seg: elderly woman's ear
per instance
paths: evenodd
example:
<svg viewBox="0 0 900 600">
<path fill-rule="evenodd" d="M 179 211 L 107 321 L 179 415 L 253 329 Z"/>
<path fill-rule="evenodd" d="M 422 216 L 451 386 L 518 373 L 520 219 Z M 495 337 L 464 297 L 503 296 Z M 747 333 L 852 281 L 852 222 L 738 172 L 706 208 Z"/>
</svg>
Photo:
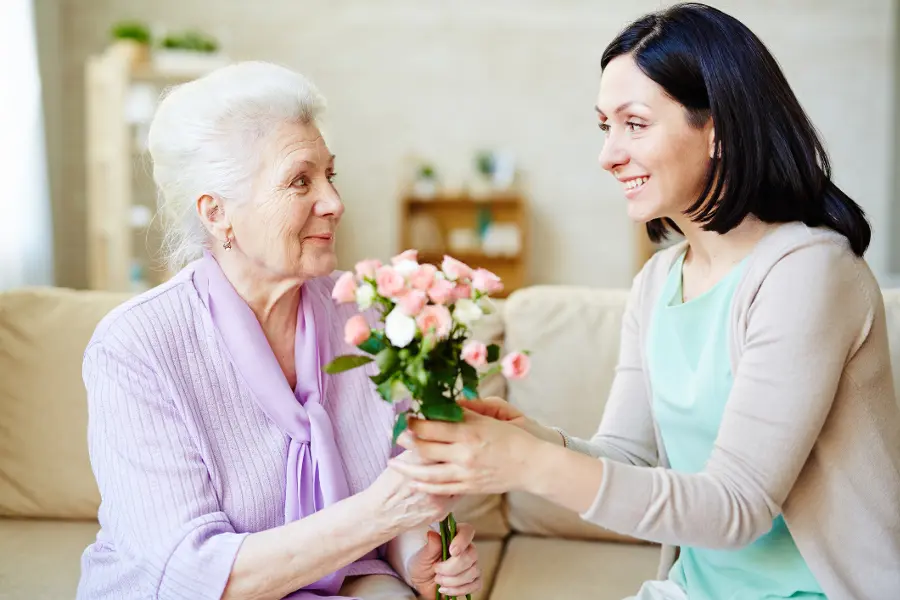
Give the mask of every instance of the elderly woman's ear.
<svg viewBox="0 0 900 600">
<path fill-rule="evenodd" d="M 204 193 L 197 201 L 197 212 L 204 226 L 214 240 L 226 247 L 230 244 L 233 238 L 232 226 L 230 220 L 226 214 L 221 199 L 215 197 Z"/>
</svg>

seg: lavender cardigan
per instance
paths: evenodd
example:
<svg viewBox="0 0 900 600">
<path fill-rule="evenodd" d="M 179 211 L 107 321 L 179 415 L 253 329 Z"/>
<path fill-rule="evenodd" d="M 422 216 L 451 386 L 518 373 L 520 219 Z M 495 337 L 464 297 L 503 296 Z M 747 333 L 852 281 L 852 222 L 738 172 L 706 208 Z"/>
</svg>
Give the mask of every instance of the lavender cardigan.
<svg viewBox="0 0 900 600">
<path fill-rule="evenodd" d="M 85 352 L 83 375 L 88 394 L 90 457 L 102 498 L 99 511 L 100 533 L 83 554 L 78 599 L 190 598 L 199 600 L 220 598 L 245 535 L 285 524 L 285 459 L 290 439 L 261 411 L 236 369 L 192 280 L 194 263 L 166 283 L 118 307 L 100 322 Z M 385 468 L 392 451 L 390 441 L 394 410 L 374 394 L 365 368 L 334 377 L 323 404 L 332 422 L 351 495 L 366 489 Z M 306 282 L 303 293 L 314 294 L 331 315 L 330 323 L 316 325 L 329 328 L 332 354 L 354 351 L 343 340 L 343 324 L 356 308 L 336 305 L 329 299 L 334 279 L 328 276 Z M 388 564 L 376 553 L 347 567 L 345 575 L 394 574 Z"/>
</svg>

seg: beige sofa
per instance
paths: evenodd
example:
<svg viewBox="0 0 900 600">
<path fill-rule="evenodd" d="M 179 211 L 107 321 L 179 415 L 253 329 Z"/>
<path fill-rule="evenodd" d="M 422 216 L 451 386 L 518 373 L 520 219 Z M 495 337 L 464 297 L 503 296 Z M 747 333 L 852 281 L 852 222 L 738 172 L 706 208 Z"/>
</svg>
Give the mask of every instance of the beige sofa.
<svg viewBox="0 0 900 600">
<path fill-rule="evenodd" d="M 85 395 L 80 375 L 82 352 L 99 318 L 126 298 L 120 295 L 39 288 L 0 294 L 0 599 L 57 600 L 75 597 L 80 555 L 99 529 L 95 519 L 99 499 L 87 456 Z M 564 599 L 617 600 L 635 591 L 642 580 L 655 576 L 659 548 L 631 541 L 582 522 L 576 515 L 519 492 L 506 495 L 467 499 L 457 512 L 459 519 L 475 523 L 480 533 L 478 542 L 487 588 L 480 598 L 494 600 Z M 555 287 L 534 287 L 515 293 L 482 328 L 478 337 L 503 340 L 509 349 L 531 349 L 534 369 L 527 379 L 516 382 L 490 381 L 482 392 L 508 394 L 509 400 L 542 421 L 562 426 L 577 436 L 590 436 L 600 420 L 615 364 L 626 291 Z M 885 293 L 892 349 L 900 345 L 900 292 Z M 894 373 L 900 375 L 900 362 L 894 357 Z"/>
</svg>

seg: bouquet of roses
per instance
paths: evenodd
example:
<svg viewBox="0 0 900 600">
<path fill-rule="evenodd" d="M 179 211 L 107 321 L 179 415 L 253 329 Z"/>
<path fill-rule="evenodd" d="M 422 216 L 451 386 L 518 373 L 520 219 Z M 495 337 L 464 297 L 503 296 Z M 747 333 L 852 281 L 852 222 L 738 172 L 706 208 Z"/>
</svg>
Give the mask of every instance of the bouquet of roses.
<svg viewBox="0 0 900 600">
<path fill-rule="evenodd" d="M 393 258 L 388 266 L 370 258 L 355 265 L 355 272 L 346 272 L 336 282 L 332 293 L 334 300 L 340 303 L 356 302 L 361 311 L 379 309 L 382 328 L 371 328 L 363 315 L 359 314 L 349 319 L 345 327 L 345 340 L 363 353 L 338 356 L 325 366 L 326 373 L 334 374 L 375 362 L 379 372 L 371 377 L 380 396 L 389 403 L 410 400 L 408 408 L 399 412 L 393 430 L 393 442 L 407 428 L 408 414 L 421 419 L 458 422 L 463 420 L 463 410 L 456 400 L 461 397 L 476 398 L 480 380 L 501 370 L 507 378 L 522 378 L 528 373 L 529 363 L 527 352 L 512 352 L 500 360 L 500 347 L 469 339 L 472 326 L 493 308 L 490 296 L 503 290 L 501 279 L 487 269 L 475 269 L 449 256 L 444 257 L 440 269 L 431 264 L 419 264 L 417 250 L 408 250 Z M 445 561 L 449 556 L 449 545 L 456 533 L 456 523 L 452 514 L 439 524 Z"/>
</svg>

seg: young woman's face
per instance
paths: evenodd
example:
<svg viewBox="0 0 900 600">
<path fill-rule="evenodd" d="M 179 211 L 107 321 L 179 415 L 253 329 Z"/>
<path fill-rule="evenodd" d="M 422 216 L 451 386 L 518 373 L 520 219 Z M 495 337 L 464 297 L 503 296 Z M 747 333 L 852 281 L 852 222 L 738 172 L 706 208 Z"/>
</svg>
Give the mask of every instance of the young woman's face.
<svg viewBox="0 0 900 600">
<path fill-rule="evenodd" d="M 626 197 L 628 216 L 639 223 L 666 217 L 681 221 L 683 213 L 703 191 L 710 165 L 714 138 L 711 118 L 703 127 L 694 127 L 688 121 L 688 114 L 685 107 L 667 95 L 663 89 L 640 70 L 630 55 L 623 55 L 610 61 L 603 73 L 597 103 L 597 110 L 601 128 L 607 136 L 599 158 L 600 165 L 621 182 Z"/>
</svg>

